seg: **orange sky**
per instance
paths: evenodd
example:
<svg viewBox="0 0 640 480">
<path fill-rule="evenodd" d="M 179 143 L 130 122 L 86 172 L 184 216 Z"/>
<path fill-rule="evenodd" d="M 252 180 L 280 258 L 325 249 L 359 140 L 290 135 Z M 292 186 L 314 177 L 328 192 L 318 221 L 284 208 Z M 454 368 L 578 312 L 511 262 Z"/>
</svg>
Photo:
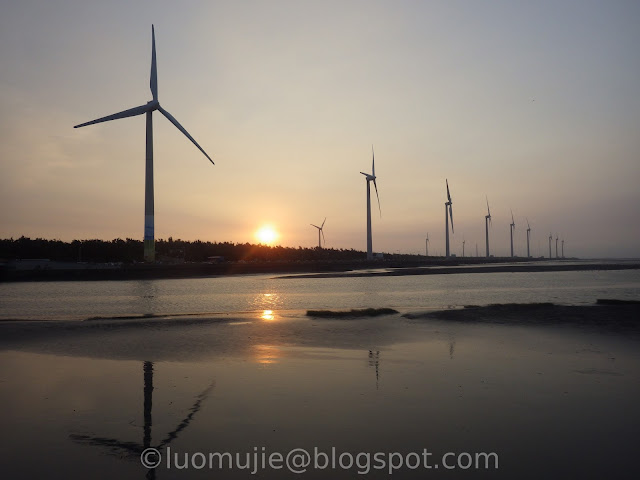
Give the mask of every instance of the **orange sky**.
<svg viewBox="0 0 640 480">
<path fill-rule="evenodd" d="M 430 253 L 444 253 L 445 177 L 450 182 L 455 224 L 452 252 L 460 254 L 463 237 L 469 253 L 484 247 L 485 194 L 489 197 L 493 214 L 492 249 L 496 255 L 508 255 L 510 208 L 516 220 L 516 254 L 525 255 L 526 218 L 532 225 L 532 254 L 545 254 L 549 232 L 566 239 L 567 254 L 582 256 L 640 256 L 640 139 L 640 56 L 640 5 L 633 2 L 540 1 L 525 5 L 508 2 L 188 2 L 188 8 L 169 2 L 39 1 L 6 4 L 0 20 L 0 237 L 93 238 L 142 237 L 144 205 L 144 118 L 140 116 L 74 130 L 73 125 L 150 101 L 149 78 L 152 22 L 156 28 L 160 101 L 215 160 L 215 167 L 161 115 L 154 115 L 155 201 L 156 237 L 253 243 L 261 225 L 272 224 L 284 246 L 316 246 L 318 224 L 326 217 L 325 235 L 328 247 L 366 249 L 365 178 L 358 172 L 371 170 L 371 144 L 375 145 L 382 216 L 373 215 L 373 251 L 422 253 L 427 232 L 431 240 Z"/>
</svg>

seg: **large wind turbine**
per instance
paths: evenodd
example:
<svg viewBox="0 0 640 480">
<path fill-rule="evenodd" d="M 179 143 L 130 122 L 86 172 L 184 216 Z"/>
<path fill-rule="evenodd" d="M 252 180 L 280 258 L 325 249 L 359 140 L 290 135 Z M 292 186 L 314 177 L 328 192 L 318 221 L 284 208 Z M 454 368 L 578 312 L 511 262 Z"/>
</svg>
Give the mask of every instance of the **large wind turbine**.
<svg viewBox="0 0 640 480">
<path fill-rule="evenodd" d="M 556 255 L 556 259 L 559 258 L 558 255 L 558 240 L 559 238 L 557 233 L 556 237 L 555 248 Z"/>
<path fill-rule="evenodd" d="M 488 197 L 486 197 L 488 213 L 485 217 L 486 242 L 486 255 L 487 259 L 490 255 L 489 246 L 489 227 L 491 224 L 491 218 L 489 206 L 488 201 Z"/>
<path fill-rule="evenodd" d="M 324 240 L 324 237 L 323 228 L 326 221 L 326 216 L 321 226 L 319 227 L 313 224 L 310 225 L 318 229 L 318 249 L 322 249 L 321 236 L 322 233 L 322 240 Z"/>
<path fill-rule="evenodd" d="M 152 58 L 151 63 L 150 86 L 153 99 L 142 106 L 136 107 L 74 126 L 74 129 L 98 123 L 146 114 L 146 158 L 145 181 L 145 212 L 144 235 L 144 260 L 152 263 L 155 259 L 154 226 L 154 198 L 153 175 L 153 141 L 152 114 L 156 109 L 161 113 L 197 147 L 213 164 L 213 160 L 209 156 L 195 140 L 180 124 L 172 115 L 160 106 L 158 98 L 157 70 L 154 28 L 152 24 Z"/>
<path fill-rule="evenodd" d="M 429 256 L 428 253 L 429 237 L 428 233 L 427 232 L 426 243 L 426 254 L 427 258 Z"/>
<path fill-rule="evenodd" d="M 552 257 L 552 245 L 551 247 L 552 237 L 553 239 L 551 232 L 548 238 L 549 244 L 549 259 L 553 258 Z"/>
<path fill-rule="evenodd" d="M 366 177 L 367 187 L 367 260 L 373 260 L 372 241 L 371 218 L 370 191 L 370 182 L 373 181 L 374 187 L 375 189 L 379 207 L 380 215 L 381 217 L 381 212 L 378 192 L 377 188 L 375 170 L 375 159 L 373 145 L 372 146 L 372 173 L 368 174 L 364 172 L 359 172 Z"/>
<path fill-rule="evenodd" d="M 464 238 L 463 237 L 462 248 L 462 256 L 464 259 L 465 255 L 465 244 L 466 242 Z"/>
<path fill-rule="evenodd" d="M 454 230 L 452 214 L 452 201 L 449 190 L 448 184 L 448 180 L 446 178 L 447 196 L 448 200 L 445 204 L 445 223 L 446 223 L 445 227 L 446 233 L 446 257 L 450 257 L 449 234 L 449 217 L 451 217 L 451 229 L 454 234 Z"/>
<path fill-rule="evenodd" d="M 527 235 L 527 258 L 530 258 L 530 233 L 531 229 L 527 217 L 527 227 L 528 227 L 526 231 Z"/>
<path fill-rule="evenodd" d="M 512 211 L 511 210 L 512 219 L 512 223 L 510 224 L 510 228 L 511 248 L 511 257 L 514 257 L 513 238 L 513 232 L 515 229 L 515 224 Z"/>
</svg>

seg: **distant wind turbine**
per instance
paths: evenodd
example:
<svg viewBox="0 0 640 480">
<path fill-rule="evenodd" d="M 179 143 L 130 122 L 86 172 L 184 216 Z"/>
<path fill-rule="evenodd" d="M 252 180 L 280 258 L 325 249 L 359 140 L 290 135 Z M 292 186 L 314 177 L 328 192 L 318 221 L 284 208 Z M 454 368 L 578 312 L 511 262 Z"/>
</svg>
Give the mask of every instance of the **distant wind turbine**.
<svg viewBox="0 0 640 480">
<path fill-rule="evenodd" d="M 552 239 L 553 238 L 551 232 L 548 238 L 549 244 L 549 259 L 553 258 L 552 257 L 552 249 L 551 245 Z"/>
<path fill-rule="evenodd" d="M 324 235 L 323 228 L 326 221 L 326 216 L 321 226 L 319 227 L 313 224 L 310 225 L 318 229 L 318 249 L 322 249 L 321 236 L 322 233 L 322 239 L 324 242 Z"/>
<path fill-rule="evenodd" d="M 465 245 L 466 241 L 463 236 L 462 249 L 462 256 L 464 259 L 465 253 Z"/>
<path fill-rule="evenodd" d="M 526 232 L 527 234 L 527 258 L 530 258 L 530 233 L 531 229 L 527 217 L 527 227 L 528 227 Z"/>
<path fill-rule="evenodd" d="M 555 250 L 556 254 L 556 258 L 560 258 L 558 256 L 558 234 L 556 235 Z"/>
<path fill-rule="evenodd" d="M 490 255 L 489 244 L 489 227 L 491 224 L 491 218 L 489 206 L 488 201 L 488 197 L 486 197 L 488 213 L 485 217 L 486 242 L 486 255 L 487 259 Z"/>
<path fill-rule="evenodd" d="M 74 126 L 74 129 L 90 125 L 139 115 L 146 114 L 146 158 L 145 181 L 145 212 L 144 235 L 144 260 L 152 263 L 155 259 L 154 224 L 154 198 L 153 175 L 153 139 L 152 116 L 153 111 L 158 110 L 200 150 L 213 164 L 214 162 L 196 141 L 171 114 L 161 107 L 158 100 L 158 91 L 156 57 L 154 26 L 152 24 L 152 55 L 150 81 L 150 87 L 153 99 L 144 105 L 136 107 Z"/>
<path fill-rule="evenodd" d="M 565 258 L 564 253 L 564 242 L 565 242 L 563 238 L 561 241 L 561 257 L 564 258 Z"/>
<path fill-rule="evenodd" d="M 512 211 L 511 210 L 512 222 L 510 225 L 510 229 L 511 247 L 511 257 L 514 257 L 513 237 L 513 232 L 515 229 L 515 224 Z"/>
<path fill-rule="evenodd" d="M 367 260 L 373 260 L 372 239 L 371 221 L 370 188 L 370 182 L 373 182 L 378 202 L 380 214 L 381 215 L 380 203 L 379 198 L 376 181 L 375 168 L 375 159 L 373 145 L 372 146 L 372 173 L 368 174 L 364 172 L 359 172 L 366 177 L 367 187 Z"/>
<path fill-rule="evenodd" d="M 427 232 L 426 243 L 426 254 L 427 258 L 429 256 L 428 253 L 429 240 L 429 236 Z"/>
<path fill-rule="evenodd" d="M 454 230 L 452 214 L 452 201 L 448 185 L 448 181 L 446 178 L 447 196 L 448 200 L 445 204 L 445 215 L 446 245 L 446 257 L 450 257 L 449 229 L 449 216 L 451 219 L 451 230 L 454 234 Z"/>
</svg>

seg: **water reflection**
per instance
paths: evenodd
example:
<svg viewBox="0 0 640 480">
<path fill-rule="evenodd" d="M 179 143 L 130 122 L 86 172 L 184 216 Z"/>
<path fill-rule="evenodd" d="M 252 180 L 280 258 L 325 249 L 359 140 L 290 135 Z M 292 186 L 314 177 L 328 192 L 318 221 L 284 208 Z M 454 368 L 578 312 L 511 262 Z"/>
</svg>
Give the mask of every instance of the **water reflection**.
<svg viewBox="0 0 640 480">
<path fill-rule="evenodd" d="M 276 363 L 282 356 L 282 351 L 279 347 L 272 345 L 255 345 L 253 348 L 253 357 L 257 363 L 267 365 Z"/>
<path fill-rule="evenodd" d="M 140 309 L 135 311 L 141 311 L 145 314 L 153 314 L 157 313 L 157 302 L 156 297 L 158 297 L 160 292 L 159 293 L 157 282 L 150 280 L 141 280 L 135 283 L 134 291 L 136 298 L 136 303 L 138 303 Z"/>
<path fill-rule="evenodd" d="M 276 314 L 274 313 L 282 304 L 282 300 L 280 294 L 269 292 L 267 293 L 261 293 L 255 296 L 252 302 L 253 308 L 259 311 L 261 320 L 272 321 L 276 320 Z"/>
<path fill-rule="evenodd" d="M 274 316 L 273 310 L 264 310 L 260 318 L 261 318 L 264 320 L 271 321 L 275 319 L 275 314 Z"/>
<path fill-rule="evenodd" d="M 216 382 L 213 382 L 199 394 L 183 420 L 157 444 L 152 445 L 152 430 L 153 382 L 154 364 L 150 361 L 144 361 L 143 366 L 143 416 L 144 422 L 142 443 L 138 443 L 103 437 L 77 434 L 69 434 L 70 438 L 75 442 L 80 444 L 105 447 L 111 452 L 123 454 L 124 458 L 138 460 L 142 452 L 147 448 L 154 447 L 160 452 L 178 437 L 179 433 L 189 425 L 214 387 Z M 156 479 L 155 468 L 147 470 L 146 479 Z"/>
<path fill-rule="evenodd" d="M 379 374 L 380 356 L 380 352 L 377 350 L 369 350 L 368 359 L 369 357 L 368 363 L 370 367 L 375 367 L 376 383 L 376 391 L 379 387 Z"/>
</svg>

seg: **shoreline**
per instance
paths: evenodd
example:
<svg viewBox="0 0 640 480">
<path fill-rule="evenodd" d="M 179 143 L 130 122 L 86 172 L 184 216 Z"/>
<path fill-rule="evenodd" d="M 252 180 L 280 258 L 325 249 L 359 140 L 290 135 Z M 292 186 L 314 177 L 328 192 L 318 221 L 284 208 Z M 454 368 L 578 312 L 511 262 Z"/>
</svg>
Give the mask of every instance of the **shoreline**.
<svg viewBox="0 0 640 480">
<path fill-rule="evenodd" d="M 367 262 L 362 261 L 346 262 L 312 262 L 304 263 L 282 262 L 161 265 L 157 264 L 139 264 L 103 267 L 89 264 L 83 268 L 58 268 L 12 269 L 5 267 L 0 269 L 0 282 L 59 281 L 144 280 L 155 279 L 206 278 L 223 276 L 273 274 L 282 279 L 305 278 L 330 278 L 382 276 L 431 275 L 479 273 L 538 272 L 640 269 L 640 261 L 601 262 L 595 261 L 580 261 L 576 259 L 552 260 L 529 259 L 493 258 L 489 260 L 470 258 L 463 259 L 436 259 L 420 262 L 406 262 L 390 260 Z"/>
</svg>

